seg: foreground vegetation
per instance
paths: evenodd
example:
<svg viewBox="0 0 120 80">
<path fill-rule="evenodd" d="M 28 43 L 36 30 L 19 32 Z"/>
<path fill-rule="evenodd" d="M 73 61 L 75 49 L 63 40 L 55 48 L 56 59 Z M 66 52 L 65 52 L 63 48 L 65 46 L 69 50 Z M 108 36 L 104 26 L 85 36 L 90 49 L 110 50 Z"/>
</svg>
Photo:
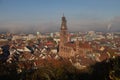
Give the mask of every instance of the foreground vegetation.
<svg viewBox="0 0 120 80">
<path fill-rule="evenodd" d="M 95 64 L 89 67 L 85 70 L 78 70 L 68 62 L 67 61 L 63 62 L 65 61 L 59 61 L 53 62 L 55 61 L 51 62 L 47 61 L 45 65 L 44 66 L 40 66 L 40 67 L 36 69 L 32 68 L 31 69 L 23 68 L 21 73 L 18 73 L 18 63 L 9 64 L 5 63 L 1 63 L 0 66 L 0 80 L 120 80 L 120 57 L 117 57 L 117 58 L 106 60 L 102 62 L 98 63 Z"/>
</svg>

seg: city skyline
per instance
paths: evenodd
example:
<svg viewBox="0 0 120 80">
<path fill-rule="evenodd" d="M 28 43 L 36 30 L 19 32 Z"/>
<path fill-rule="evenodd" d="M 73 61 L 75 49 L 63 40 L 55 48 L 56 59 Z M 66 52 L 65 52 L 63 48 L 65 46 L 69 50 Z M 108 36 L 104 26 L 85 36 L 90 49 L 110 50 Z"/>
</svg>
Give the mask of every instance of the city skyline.
<svg viewBox="0 0 120 80">
<path fill-rule="evenodd" d="M 1 0 L 0 3 L 0 12 L 1 10 L 0 17 L 0 32 L 8 31 L 9 32 L 34 32 L 38 31 L 43 32 L 50 32 L 59 31 L 60 27 L 60 20 L 63 14 L 63 12 L 66 17 L 68 22 L 67 23 L 67 24 L 69 31 L 87 31 L 91 30 L 100 31 L 106 31 L 110 29 L 113 29 L 110 31 L 120 31 L 120 12 L 119 8 L 120 8 L 119 2 L 120 2 L 119 0 L 103 0 L 99 1 L 93 0 L 69 0 L 63 1 L 65 0 L 58 0 L 60 1 L 54 0 L 51 1 L 47 0 L 34 0 L 36 1 L 31 0 L 27 1 L 21 0 Z"/>
</svg>

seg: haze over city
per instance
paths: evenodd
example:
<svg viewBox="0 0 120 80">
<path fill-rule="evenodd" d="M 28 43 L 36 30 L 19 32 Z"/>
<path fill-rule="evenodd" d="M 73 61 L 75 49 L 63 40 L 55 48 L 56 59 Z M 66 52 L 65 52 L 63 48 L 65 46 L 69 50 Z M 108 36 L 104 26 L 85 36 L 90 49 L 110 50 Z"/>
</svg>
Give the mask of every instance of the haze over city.
<svg viewBox="0 0 120 80">
<path fill-rule="evenodd" d="M 87 31 L 91 30 L 100 31 L 106 31 L 110 29 L 112 30 L 110 31 L 120 31 L 120 4 L 119 6 L 120 1 L 118 0 L 0 0 L 0 32 L 23 32 L 27 32 L 32 33 L 37 31 L 44 32 L 52 32 L 59 31 L 60 25 L 61 16 L 63 16 L 63 12 L 66 17 L 68 22 L 67 25 L 69 29 L 69 31 Z"/>
<path fill-rule="evenodd" d="M 120 0 L 0 0 L 0 80 L 120 80 L 120 22 Z"/>
</svg>

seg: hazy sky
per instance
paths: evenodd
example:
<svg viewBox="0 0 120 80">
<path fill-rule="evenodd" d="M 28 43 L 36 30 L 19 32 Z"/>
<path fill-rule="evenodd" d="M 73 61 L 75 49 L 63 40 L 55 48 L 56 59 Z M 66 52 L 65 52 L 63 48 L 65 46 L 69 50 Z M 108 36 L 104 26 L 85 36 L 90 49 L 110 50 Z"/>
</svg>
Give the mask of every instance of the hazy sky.
<svg viewBox="0 0 120 80">
<path fill-rule="evenodd" d="M 120 31 L 120 0 L 0 0 L 0 32 L 8 31 L 13 32 L 34 32 L 38 31 L 42 32 L 59 31 L 61 22 L 61 18 L 63 14 L 65 15 L 68 22 L 68 29 L 71 31 L 85 31 L 92 30 L 101 31 L 105 31 L 108 29 L 110 29 L 114 31 Z"/>
</svg>

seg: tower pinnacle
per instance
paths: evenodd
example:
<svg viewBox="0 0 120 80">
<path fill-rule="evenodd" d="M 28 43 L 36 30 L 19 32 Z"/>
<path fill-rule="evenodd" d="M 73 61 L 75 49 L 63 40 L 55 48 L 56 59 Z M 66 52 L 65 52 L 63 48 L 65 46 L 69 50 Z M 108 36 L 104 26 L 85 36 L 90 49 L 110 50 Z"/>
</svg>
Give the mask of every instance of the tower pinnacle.
<svg viewBox="0 0 120 80">
<path fill-rule="evenodd" d="M 61 30 L 67 30 L 67 22 L 65 17 L 64 14 L 63 14 L 61 26 Z"/>
</svg>

